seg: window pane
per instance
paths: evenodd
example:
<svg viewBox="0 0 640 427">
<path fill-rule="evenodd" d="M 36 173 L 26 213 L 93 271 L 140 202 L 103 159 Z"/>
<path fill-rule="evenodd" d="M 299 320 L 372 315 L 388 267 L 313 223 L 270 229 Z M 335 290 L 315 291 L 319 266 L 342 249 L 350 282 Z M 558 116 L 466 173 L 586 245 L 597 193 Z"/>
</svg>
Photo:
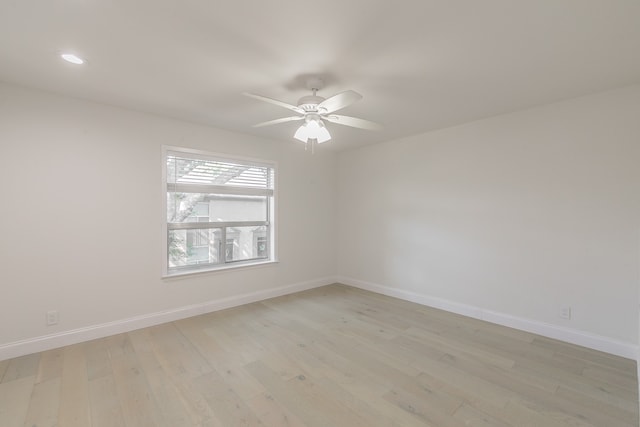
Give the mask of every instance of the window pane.
<svg viewBox="0 0 640 427">
<path fill-rule="evenodd" d="M 192 214 L 198 217 L 208 217 L 209 215 L 209 203 L 205 202 L 200 202 L 195 205 Z"/>
<path fill-rule="evenodd" d="M 190 230 L 169 230 L 168 237 L 168 258 L 169 268 L 173 268 L 203 264 L 216 264 L 221 262 L 219 251 L 221 239 L 221 229 L 192 229 Z"/>
<path fill-rule="evenodd" d="M 215 222 L 238 221 L 267 221 L 267 196 L 248 196 L 193 193 L 187 193 L 167 192 L 167 221 L 175 223 L 188 222 Z"/>
<path fill-rule="evenodd" d="M 227 262 L 232 261 L 239 261 L 253 259 L 268 258 L 268 246 L 267 242 L 268 226 L 253 226 L 251 227 L 230 227 L 226 228 L 226 238 L 225 253 Z"/>
</svg>

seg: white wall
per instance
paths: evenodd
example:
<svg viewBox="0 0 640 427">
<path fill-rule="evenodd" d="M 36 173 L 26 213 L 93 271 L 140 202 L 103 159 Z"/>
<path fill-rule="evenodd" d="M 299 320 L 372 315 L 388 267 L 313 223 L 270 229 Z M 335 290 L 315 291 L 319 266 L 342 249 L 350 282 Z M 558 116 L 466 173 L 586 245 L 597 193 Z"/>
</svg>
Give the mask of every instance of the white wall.
<svg viewBox="0 0 640 427">
<path fill-rule="evenodd" d="M 424 300 L 477 315 L 548 332 L 553 331 L 613 342 L 613 351 L 632 357 L 638 337 L 638 307 L 640 220 L 640 85 L 483 120 L 387 143 L 341 153 L 338 163 L 339 272 L 345 282 Z M 573 319 L 564 321 L 558 315 L 561 306 L 572 306 Z"/>
<path fill-rule="evenodd" d="M 133 325 L 154 321 L 143 317 L 213 301 L 228 301 L 246 294 L 265 294 L 330 282 L 337 272 L 349 283 L 379 285 L 378 290 L 398 291 L 400 296 L 420 296 L 449 308 L 470 307 L 485 314 L 492 313 L 554 327 L 633 346 L 637 344 L 640 273 L 640 86 L 612 91 L 338 154 L 321 151 L 312 156 L 294 142 L 276 142 L 12 86 L 0 84 L 0 177 L 3 183 L 0 223 L 0 359 L 62 342 L 58 339 L 38 341 L 41 336 L 65 337 L 66 332 L 108 324 L 93 335 Z M 279 264 L 246 270 L 212 273 L 167 280 L 161 280 L 161 144 L 275 160 L 279 166 Z M 60 325 L 45 327 L 45 311 L 59 310 Z M 573 308 L 572 320 L 559 319 L 557 310 L 565 304 Z M 157 317 L 166 320 L 189 312 Z"/>
<path fill-rule="evenodd" d="M 0 357 L 14 355 L 23 351 L 9 343 L 160 312 L 249 293 L 262 292 L 289 285 L 316 284 L 335 274 L 335 260 L 328 237 L 334 228 L 335 174 L 335 153 L 319 150 L 312 156 L 299 144 L 272 141 L 49 94 L 0 83 L 0 177 L 2 184 L 2 203 L 0 209 Z M 161 228 L 163 192 L 161 186 L 161 148 L 164 144 L 276 161 L 278 165 L 278 244 L 280 263 L 273 265 L 237 271 L 220 272 L 167 280 L 161 280 Z M 45 327 L 46 310 L 59 310 L 60 325 Z"/>
</svg>

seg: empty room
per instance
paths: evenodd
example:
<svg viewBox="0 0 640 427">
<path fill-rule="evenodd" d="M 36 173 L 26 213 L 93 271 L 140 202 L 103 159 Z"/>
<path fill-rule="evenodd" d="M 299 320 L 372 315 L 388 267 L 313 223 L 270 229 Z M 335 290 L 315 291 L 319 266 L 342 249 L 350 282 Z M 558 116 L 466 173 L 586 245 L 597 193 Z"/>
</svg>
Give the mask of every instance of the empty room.
<svg viewBox="0 0 640 427">
<path fill-rule="evenodd" d="M 640 3 L 636 0 L 510 0 L 196 1 L 4 0 L 0 2 L 0 178 L 3 182 L 0 215 L 0 427 L 384 427 L 617 427 L 639 427 L 640 259 Z"/>
</svg>

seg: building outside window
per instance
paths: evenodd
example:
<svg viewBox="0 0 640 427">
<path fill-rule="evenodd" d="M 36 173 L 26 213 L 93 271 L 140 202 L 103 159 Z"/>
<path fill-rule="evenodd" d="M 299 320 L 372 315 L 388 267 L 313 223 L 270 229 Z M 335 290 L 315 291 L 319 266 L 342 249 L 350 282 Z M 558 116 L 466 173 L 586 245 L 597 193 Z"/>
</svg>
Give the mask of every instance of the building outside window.
<svg viewBox="0 0 640 427">
<path fill-rule="evenodd" d="M 176 148 L 166 148 L 164 157 L 166 198 L 166 275 L 176 275 L 185 273 L 261 263 L 275 260 L 274 221 L 275 165 L 268 162 L 230 158 L 214 154 Z"/>
<path fill-rule="evenodd" d="M 234 254 L 236 246 L 236 239 L 227 237 L 226 242 L 226 259 L 231 262 L 234 258 Z"/>
<path fill-rule="evenodd" d="M 268 253 L 267 250 L 267 240 L 266 236 L 256 236 L 256 248 L 255 250 L 259 257 L 266 257 Z"/>
<path fill-rule="evenodd" d="M 209 250 L 211 238 L 211 230 L 207 229 L 195 229 L 186 231 L 186 243 L 188 250 L 191 255 L 190 264 L 205 264 L 209 262 L 210 254 Z M 209 222 L 209 204 L 205 202 L 201 202 L 195 204 L 192 214 L 187 217 L 185 221 L 188 222 Z"/>
</svg>

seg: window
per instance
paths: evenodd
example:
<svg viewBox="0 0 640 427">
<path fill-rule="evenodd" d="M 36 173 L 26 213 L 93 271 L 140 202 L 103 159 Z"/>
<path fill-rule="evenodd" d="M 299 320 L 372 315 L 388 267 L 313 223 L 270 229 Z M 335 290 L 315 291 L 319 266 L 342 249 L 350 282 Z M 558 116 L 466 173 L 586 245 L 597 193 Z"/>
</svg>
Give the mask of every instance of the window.
<svg viewBox="0 0 640 427">
<path fill-rule="evenodd" d="M 214 154 L 171 147 L 164 150 L 164 186 L 166 193 L 166 234 L 165 239 L 166 275 L 176 275 L 197 271 L 212 270 L 275 260 L 274 223 L 274 198 L 275 166 L 268 162 L 228 158 Z"/>
</svg>

